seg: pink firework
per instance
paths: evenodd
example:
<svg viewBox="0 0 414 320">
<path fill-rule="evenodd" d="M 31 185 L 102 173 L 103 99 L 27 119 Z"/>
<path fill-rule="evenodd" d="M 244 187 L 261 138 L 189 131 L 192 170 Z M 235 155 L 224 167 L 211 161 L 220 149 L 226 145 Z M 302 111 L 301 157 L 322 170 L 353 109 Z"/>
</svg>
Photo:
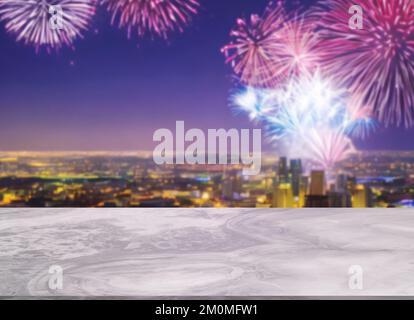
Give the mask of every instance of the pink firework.
<svg viewBox="0 0 414 320">
<path fill-rule="evenodd" d="M 315 71 L 319 69 L 321 61 L 320 58 L 320 40 L 317 34 L 312 28 L 310 22 L 305 20 L 303 17 L 299 18 L 296 17 L 286 23 L 282 29 L 274 36 L 276 42 L 275 45 L 274 57 L 275 61 L 275 71 L 279 79 L 285 80 L 290 78 L 292 76 L 310 76 L 315 73 Z"/>
<path fill-rule="evenodd" d="M 107 5 L 108 10 L 112 12 L 112 23 L 118 22 L 119 28 L 126 28 L 128 33 L 129 38 L 134 29 L 140 37 L 148 33 L 167 38 L 168 34 L 175 30 L 183 31 L 183 27 L 189 23 L 193 15 L 197 14 L 200 6 L 198 0 L 102 0 L 103 4 Z"/>
<path fill-rule="evenodd" d="M 12 34 L 16 35 L 17 41 L 22 41 L 27 44 L 33 45 L 37 50 L 43 47 L 47 49 L 58 49 L 64 45 L 70 46 L 76 38 L 82 37 L 82 32 L 86 30 L 95 12 L 96 0 L 91 0 L 0 0 L 0 21 L 4 21 L 6 30 Z M 58 23 L 60 27 L 54 27 L 53 23 Z M 58 17 L 58 9 L 61 14 Z"/>
<path fill-rule="evenodd" d="M 320 18 L 320 33 L 323 40 L 323 56 L 325 71 L 336 78 L 343 85 L 347 86 L 358 99 L 357 104 L 371 107 L 378 119 L 386 125 L 404 125 L 409 128 L 414 122 L 414 0 L 366 0 L 360 3 L 362 10 L 362 29 L 352 29 L 349 25 L 350 17 L 349 10 L 356 2 L 351 0 L 321 0 L 321 9 L 318 13 Z"/>
<path fill-rule="evenodd" d="M 279 1 L 274 7 L 267 7 L 262 17 L 255 14 L 251 15 L 250 20 L 240 19 L 237 20 L 237 27 L 229 33 L 234 39 L 231 43 L 223 47 L 222 51 L 226 57 L 226 62 L 232 64 L 235 72 L 239 77 L 243 84 L 254 86 L 271 86 L 278 80 L 275 71 L 275 61 L 274 57 L 275 45 L 274 36 L 282 27 L 285 20 L 285 13 L 282 5 Z"/>
<path fill-rule="evenodd" d="M 237 19 L 237 27 L 230 33 L 234 40 L 222 49 L 226 57 L 226 62 L 231 63 L 236 74 L 243 84 L 258 87 L 274 87 L 284 83 L 290 76 L 314 72 L 319 63 L 318 46 L 319 40 L 315 32 L 310 28 L 310 24 L 302 17 L 290 16 L 285 12 L 282 1 L 267 7 L 262 17 L 253 14 L 248 21 L 241 19 Z"/>
<path fill-rule="evenodd" d="M 304 159 L 310 159 L 310 161 L 316 168 L 320 168 L 330 172 L 334 168 L 337 163 L 346 159 L 356 151 L 351 139 L 345 135 L 343 131 L 339 129 L 335 130 L 326 130 L 313 128 L 303 136 L 303 143 L 300 145 L 301 149 L 295 150 L 295 156 L 304 154 Z"/>
</svg>

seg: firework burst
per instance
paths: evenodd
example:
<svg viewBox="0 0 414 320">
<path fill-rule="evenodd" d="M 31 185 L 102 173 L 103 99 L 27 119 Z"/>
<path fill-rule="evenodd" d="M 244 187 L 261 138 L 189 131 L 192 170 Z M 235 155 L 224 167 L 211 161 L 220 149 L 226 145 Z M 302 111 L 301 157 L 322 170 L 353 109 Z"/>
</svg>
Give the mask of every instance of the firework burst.
<svg viewBox="0 0 414 320">
<path fill-rule="evenodd" d="M 235 96 L 233 101 L 238 109 L 249 114 L 251 119 L 264 123 L 269 138 L 289 156 L 300 157 L 317 167 L 330 171 L 336 163 L 347 158 L 355 150 L 350 136 L 359 132 L 366 132 L 365 127 L 370 120 L 367 110 L 359 109 L 353 105 L 347 90 L 336 89 L 330 80 L 323 79 L 318 71 L 314 75 L 291 79 L 285 87 L 278 89 L 262 89 L 248 88 L 243 92 Z"/>
<path fill-rule="evenodd" d="M 350 18 L 349 9 L 355 2 L 351 0 L 321 0 L 321 10 L 318 9 L 320 33 L 322 39 L 324 68 L 327 73 L 334 76 L 339 83 L 348 87 L 353 94 L 359 99 L 356 103 L 371 108 L 378 119 L 386 125 L 404 125 L 408 127 L 414 125 L 414 0 L 364 0 L 360 5 L 363 10 L 363 29 L 351 29 L 348 24 Z"/>
<path fill-rule="evenodd" d="M 285 13 L 282 5 L 279 1 L 274 7 L 267 7 L 262 17 L 256 14 L 251 15 L 249 20 L 238 18 L 236 28 L 229 34 L 234 38 L 231 43 L 222 48 L 227 63 L 231 63 L 235 72 L 240 78 L 241 82 L 246 85 L 264 87 L 273 85 L 277 80 L 277 76 L 275 73 L 275 58 L 274 60 L 275 43 L 274 34 L 281 29 L 285 21 Z"/>
<path fill-rule="evenodd" d="M 275 42 L 274 58 L 275 62 L 275 71 L 279 78 L 285 81 L 291 77 L 308 76 L 312 75 L 320 66 L 320 40 L 317 33 L 312 28 L 310 22 L 303 17 L 295 17 L 285 23 L 283 28 L 274 36 Z"/>
<path fill-rule="evenodd" d="M 319 66 L 318 41 L 317 35 L 303 17 L 298 15 L 293 16 L 286 13 L 281 2 L 267 7 L 262 17 L 255 15 L 251 15 L 250 20 L 238 19 L 237 26 L 231 33 L 233 41 L 222 49 L 227 63 L 231 63 L 236 74 L 243 84 L 256 87 L 272 88 L 281 85 L 291 77 L 304 73 L 310 74 Z"/>
<path fill-rule="evenodd" d="M 112 23 L 118 22 L 119 28 L 126 28 L 128 33 L 128 38 L 135 29 L 139 36 L 143 36 L 148 33 L 167 38 L 168 34 L 175 30 L 183 31 L 183 27 L 189 23 L 193 15 L 198 14 L 199 4 L 198 0 L 102 0 L 102 3 L 107 6 L 108 10 L 112 12 Z"/>
<path fill-rule="evenodd" d="M 315 168 L 323 168 L 329 174 L 338 162 L 343 161 L 351 155 L 355 153 L 356 150 L 351 139 L 339 128 L 327 128 L 321 129 L 311 128 L 307 134 L 302 137 L 303 141 L 296 147 L 292 147 L 291 151 L 292 155 L 300 155 L 304 156 L 304 159 L 308 159 Z"/>
<path fill-rule="evenodd" d="M 76 38 L 82 37 L 82 32 L 86 30 L 95 12 L 96 0 L 0 0 L 0 20 L 5 22 L 5 27 L 8 32 L 16 35 L 17 41 L 22 41 L 26 44 L 32 45 L 37 49 L 44 47 L 50 49 L 58 49 L 64 45 L 70 46 Z M 59 6 L 62 10 L 61 22 L 62 28 L 57 29 L 51 27 L 51 21 L 52 15 L 50 11 L 51 6 Z"/>
</svg>

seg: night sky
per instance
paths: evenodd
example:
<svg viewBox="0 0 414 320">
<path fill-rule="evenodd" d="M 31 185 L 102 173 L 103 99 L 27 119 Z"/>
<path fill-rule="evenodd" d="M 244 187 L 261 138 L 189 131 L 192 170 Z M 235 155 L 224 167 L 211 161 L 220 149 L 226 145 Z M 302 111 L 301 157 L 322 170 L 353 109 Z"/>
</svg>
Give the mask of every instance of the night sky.
<svg viewBox="0 0 414 320">
<path fill-rule="evenodd" d="M 5 32 L 3 22 L 0 26 L 0 150 L 151 150 L 155 144 L 152 140 L 152 133 L 159 128 L 174 128 L 176 120 L 184 120 L 187 128 L 194 127 L 206 130 L 210 128 L 254 128 L 245 115 L 235 113 L 229 106 L 230 93 L 236 88 L 231 67 L 225 64 L 220 48 L 229 41 L 229 33 L 238 17 L 262 12 L 268 0 L 202 0 L 201 13 L 193 19 L 192 24 L 181 34 L 177 31 L 167 42 L 156 38 L 139 39 L 135 35 L 128 39 L 125 31 L 111 26 L 109 15 L 103 7 L 99 8 L 90 30 L 75 42 L 76 49 L 65 48 L 56 53 L 37 52 L 31 47 L 14 41 L 14 37 Z M 380 128 L 372 137 L 363 142 L 355 142 L 360 149 L 414 149 L 413 130 Z M 312 1 L 301 1 L 306 5 Z"/>
</svg>

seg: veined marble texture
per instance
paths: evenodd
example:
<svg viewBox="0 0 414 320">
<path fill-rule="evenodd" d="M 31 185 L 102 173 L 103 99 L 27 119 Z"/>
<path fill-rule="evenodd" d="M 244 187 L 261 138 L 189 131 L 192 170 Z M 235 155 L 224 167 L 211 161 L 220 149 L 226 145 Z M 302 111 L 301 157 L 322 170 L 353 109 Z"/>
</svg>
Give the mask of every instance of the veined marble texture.
<svg viewBox="0 0 414 320">
<path fill-rule="evenodd" d="M 180 296 L 263 296 L 414 296 L 414 211 L 405 209 L 149 209 L 14 209 L 0 209 L 0 296 L 60 296 L 83 297 L 110 296 L 141 297 Z M 63 268 L 63 288 L 56 290 L 49 289 L 49 268 L 52 264 Z M 363 290 L 349 288 L 349 269 L 353 264 L 363 267 Z"/>
</svg>

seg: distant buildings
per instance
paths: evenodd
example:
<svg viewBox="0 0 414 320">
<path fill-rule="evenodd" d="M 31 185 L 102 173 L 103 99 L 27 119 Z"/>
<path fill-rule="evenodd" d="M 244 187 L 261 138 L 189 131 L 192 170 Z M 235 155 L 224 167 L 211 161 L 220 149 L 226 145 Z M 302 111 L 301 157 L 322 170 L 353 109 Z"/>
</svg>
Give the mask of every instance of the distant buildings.
<svg viewBox="0 0 414 320">
<path fill-rule="evenodd" d="M 302 164 L 300 159 L 293 159 L 290 161 L 290 165 L 288 168 L 288 161 L 286 157 L 280 158 L 277 175 L 275 182 L 274 190 L 272 196 L 272 207 L 287 208 L 300 207 L 300 199 L 301 195 L 302 172 Z"/>
<path fill-rule="evenodd" d="M 329 207 L 352 207 L 352 200 L 349 186 L 350 186 L 349 180 L 347 175 L 343 174 L 338 174 L 336 179 L 336 183 L 331 185 L 328 193 L 328 197 Z"/>
<path fill-rule="evenodd" d="M 326 185 L 325 176 L 325 172 L 323 171 L 312 171 L 311 174 L 311 180 L 309 196 L 324 196 L 325 194 Z"/>
<path fill-rule="evenodd" d="M 281 183 L 287 183 L 289 180 L 289 175 L 288 171 L 287 158 L 285 157 L 281 157 L 279 161 L 278 176 L 278 182 Z"/>
<path fill-rule="evenodd" d="M 222 188 L 222 195 L 223 199 L 227 200 L 231 200 L 240 199 L 240 196 L 242 192 L 242 178 L 240 174 L 236 172 L 226 173 L 228 172 L 226 172 L 223 177 Z"/>
<path fill-rule="evenodd" d="M 303 175 L 302 163 L 300 159 L 291 159 L 289 167 L 287 158 L 280 158 L 277 170 L 277 174 L 274 180 L 275 182 L 272 194 L 272 199 L 271 203 L 272 207 L 287 208 L 296 208 L 307 207 L 311 208 L 326 207 L 348 207 L 363 208 L 373 206 L 373 194 L 371 188 L 366 185 L 357 184 L 355 179 L 345 174 L 338 174 L 335 181 L 328 186 L 326 174 L 323 170 L 315 170 L 311 172 L 309 177 Z"/>
<path fill-rule="evenodd" d="M 241 165 L 173 165 L 157 166 L 150 156 L 140 156 L 128 154 L 62 153 L 57 154 L 37 153 L 4 154 L 0 153 L 0 206 L 19 207 L 31 206 L 36 207 L 103 207 L 107 206 L 126 207 L 270 207 L 291 208 L 314 207 L 414 207 L 414 153 L 369 153 L 351 158 L 338 165 L 335 172 L 326 173 L 320 170 L 305 172 L 306 164 L 299 159 L 277 158 L 273 156 L 264 159 L 261 173 L 254 176 L 243 176 Z"/>
</svg>

